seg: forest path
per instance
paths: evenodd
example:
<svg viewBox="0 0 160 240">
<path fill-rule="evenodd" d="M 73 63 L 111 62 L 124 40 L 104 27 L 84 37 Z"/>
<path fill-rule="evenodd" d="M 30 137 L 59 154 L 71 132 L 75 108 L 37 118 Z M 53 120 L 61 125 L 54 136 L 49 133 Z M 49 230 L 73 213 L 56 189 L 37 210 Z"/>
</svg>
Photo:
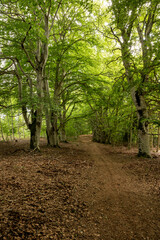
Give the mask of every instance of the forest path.
<svg viewBox="0 0 160 240">
<path fill-rule="evenodd" d="M 91 136 L 84 135 L 79 137 L 79 147 L 87 152 L 94 163 L 94 169 L 91 173 L 92 177 L 90 184 L 90 189 L 85 196 L 91 204 L 90 209 L 93 215 L 97 216 L 97 223 L 101 225 L 99 227 L 100 235 L 100 239 L 108 240 L 111 239 L 123 240 L 136 239 L 145 239 L 158 240 L 160 236 L 160 213 L 159 215 L 160 205 L 156 199 L 152 198 L 148 193 L 150 192 L 150 185 L 144 180 L 140 180 L 135 176 L 124 169 L 125 157 L 120 154 L 116 154 L 107 150 L 107 146 L 97 143 L 91 141 Z"/>
<path fill-rule="evenodd" d="M 96 143 L 91 141 L 91 136 L 87 135 L 81 135 L 77 141 L 68 143 L 61 143 L 61 148 L 51 148 L 46 145 L 46 139 L 41 139 L 41 152 L 34 152 L 29 150 L 29 141 L 20 139 L 16 142 L 0 142 L 0 240 L 10 239 L 17 240 L 22 239 L 29 240 L 42 239 L 47 240 L 51 239 L 58 240 L 160 240 L 160 157 L 151 159 L 141 159 L 137 158 L 134 148 L 129 151 L 126 147 L 117 147 Z"/>
</svg>

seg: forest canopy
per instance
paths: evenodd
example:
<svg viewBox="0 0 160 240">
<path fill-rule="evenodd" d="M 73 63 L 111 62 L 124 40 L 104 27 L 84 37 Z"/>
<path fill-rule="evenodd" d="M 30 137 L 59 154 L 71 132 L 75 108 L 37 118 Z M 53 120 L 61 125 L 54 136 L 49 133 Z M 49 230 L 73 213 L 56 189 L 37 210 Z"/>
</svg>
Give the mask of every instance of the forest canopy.
<svg viewBox="0 0 160 240">
<path fill-rule="evenodd" d="M 150 148 L 155 146 L 159 147 L 160 141 L 160 112 L 159 108 L 160 98 L 160 4 L 158 0 L 111 0 L 105 1 L 99 0 L 95 1 L 89 0 L 43 0 L 24 1 L 16 0 L 11 1 L 3 0 L 0 3 L 0 18 L 1 22 L 0 31 L 0 111 L 0 118 L 1 140 L 7 140 L 30 135 L 30 149 L 39 149 L 40 137 L 46 135 L 48 144 L 53 147 L 59 146 L 59 141 L 65 141 L 69 138 L 76 137 L 81 134 L 93 134 L 93 141 L 110 144 L 126 144 L 130 147 L 137 144 L 139 156 L 151 157 Z"/>
</svg>

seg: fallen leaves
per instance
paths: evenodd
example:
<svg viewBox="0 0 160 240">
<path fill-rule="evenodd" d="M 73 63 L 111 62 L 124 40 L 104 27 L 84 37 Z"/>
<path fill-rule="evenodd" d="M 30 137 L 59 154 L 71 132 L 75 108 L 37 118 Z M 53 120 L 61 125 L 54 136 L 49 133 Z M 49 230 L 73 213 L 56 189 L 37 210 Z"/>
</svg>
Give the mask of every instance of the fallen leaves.
<svg viewBox="0 0 160 240">
<path fill-rule="evenodd" d="M 78 185 L 80 181 L 83 181 L 82 172 L 86 168 L 90 168 L 83 156 L 82 151 L 78 156 L 76 151 L 72 150 L 72 154 L 70 156 L 70 149 L 53 149 L 44 147 L 44 152 L 28 154 L 28 150 L 22 151 L 19 148 L 11 151 L 15 153 L 8 155 L 0 162 L 0 166 L 3 171 L 3 177 L 0 183 L 1 205 L 1 210 L 2 216 L 0 220 L 0 235 L 2 239 L 66 239 L 79 239 L 77 238 L 87 239 L 88 234 L 85 228 L 86 218 L 89 218 L 87 203 L 86 203 L 79 198 L 79 192 L 77 188 L 81 187 Z M 23 149 L 26 149 L 25 144 Z"/>
</svg>

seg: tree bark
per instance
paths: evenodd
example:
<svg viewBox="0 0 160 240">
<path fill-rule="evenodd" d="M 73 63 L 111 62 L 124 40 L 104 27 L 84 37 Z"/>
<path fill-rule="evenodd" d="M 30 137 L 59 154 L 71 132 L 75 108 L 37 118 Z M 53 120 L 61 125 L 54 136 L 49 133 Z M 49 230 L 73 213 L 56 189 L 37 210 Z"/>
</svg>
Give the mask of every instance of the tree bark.
<svg viewBox="0 0 160 240">
<path fill-rule="evenodd" d="M 66 131 L 65 132 L 66 118 L 66 106 L 63 94 L 62 97 L 62 102 L 63 100 L 62 105 L 62 110 L 60 116 L 60 138 L 61 142 L 67 142 Z"/>
<path fill-rule="evenodd" d="M 3 129 L 1 119 L 0 118 L 1 131 L 1 135 L 4 142 L 5 140 L 3 132 Z"/>
<path fill-rule="evenodd" d="M 67 142 L 67 139 L 65 130 L 65 126 L 62 126 L 61 129 L 61 142 Z"/>
<path fill-rule="evenodd" d="M 37 115 L 37 111 L 35 111 L 33 116 L 32 117 L 32 123 L 29 124 L 30 136 L 30 147 L 31 149 L 40 150 L 39 146 L 40 140 L 40 133 L 41 127 L 38 121 Z"/>
<path fill-rule="evenodd" d="M 158 152 L 159 151 L 160 139 L 160 126 L 158 126 L 158 134 L 157 143 L 157 147 L 156 151 Z"/>
<path fill-rule="evenodd" d="M 138 132 L 138 156 L 141 157 L 151 157 L 150 152 L 149 136 L 148 131 L 148 112 L 147 107 L 143 93 L 142 88 L 138 87 L 137 90 L 135 86 L 131 88 L 131 95 L 132 99 L 137 111 L 138 120 L 138 124 L 137 128 Z M 130 61 L 131 56 L 129 48 L 129 39 L 124 36 L 123 37 L 124 41 L 125 42 L 121 43 L 121 48 L 123 64 L 125 68 L 126 75 L 128 82 L 130 85 L 134 83 L 134 78 L 132 73 L 131 60 Z M 142 79 L 141 80 L 142 84 L 147 78 L 147 75 L 141 75 Z"/>
<path fill-rule="evenodd" d="M 48 145 L 52 147 L 58 147 L 59 145 L 58 129 L 57 124 L 57 115 L 58 113 L 56 109 L 57 107 L 57 103 L 56 98 L 58 96 L 55 96 L 56 88 L 54 91 L 54 102 L 53 104 L 51 102 L 50 94 L 49 89 L 48 83 L 47 79 L 44 79 L 44 89 L 45 103 L 45 107 L 46 125 L 46 132 Z M 52 105 L 54 104 L 54 106 L 52 106 Z M 53 109 L 54 107 L 55 109 Z"/>
<path fill-rule="evenodd" d="M 52 127 L 53 141 L 54 141 L 53 144 L 54 147 L 59 147 L 59 136 L 58 121 L 58 110 L 54 110 L 52 113 L 51 121 Z M 56 106 L 58 106 L 57 104 Z"/>
<path fill-rule="evenodd" d="M 151 34 L 153 25 L 156 21 L 155 20 L 155 14 L 158 4 L 150 4 L 145 10 L 141 16 L 141 19 L 139 16 L 139 5 L 135 1 L 135 6 L 131 5 L 125 5 L 125 2 L 121 3 L 118 1 L 112 1 L 113 6 L 113 10 L 116 22 L 117 33 L 111 27 L 111 32 L 120 45 L 121 49 L 122 59 L 125 70 L 125 74 L 129 85 L 131 89 L 131 95 L 137 111 L 138 119 L 138 138 L 139 150 L 138 155 L 141 156 L 150 157 L 149 135 L 148 132 L 148 112 L 144 94 L 143 85 L 148 82 L 149 78 L 149 74 L 152 68 L 153 59 L 152 44 L 152 38 Z M 138 65 L 137 67 L 136 59 L 134 56 L 132 46 L 134 49 L 134 45 L 132 45 L 133 37 L 135 29 L 132 29 L 136 26 L 140 44 L 141 44 L 141 66 L 140 70 Z M 123 11 L 122 6 L 126 6 L 131 15 L 127 14 L 124 20 L 122 17 Z"/>
<path fill-rule="evenodd" d="M 57 111 L 55 111 L 53 110 L 48 112 L 46 109 L 45 113 L 46 111 L 46 128 L 47 128 L 46 130 L 48 145 L 52 147 L 59 147 L 59 136 L 57 122 L 58 120 Z"/>
<path fill-rule="evenodd" d="M 144 97 L 141 91 L 142 90 L 135 90 L 134 87 L 131 91 L 132 98 L 134 103 L 136 107 L 138 118 L 138 146 L 139 150 L 138 155 L 140 157 L 149 157 L 151 156 L 150 151 L 150 140 L 148 132 L 148 112 Z"/>
</svg>

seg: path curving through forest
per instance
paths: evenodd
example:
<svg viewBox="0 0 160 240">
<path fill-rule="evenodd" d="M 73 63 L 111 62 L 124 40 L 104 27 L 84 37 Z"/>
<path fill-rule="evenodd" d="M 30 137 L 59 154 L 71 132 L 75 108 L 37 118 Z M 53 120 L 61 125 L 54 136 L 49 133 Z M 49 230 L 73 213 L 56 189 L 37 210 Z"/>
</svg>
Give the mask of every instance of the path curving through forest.
<svg viewBox="0 0 160 240">
<path fill-rule="evenodd" d="M 33 152 L 28 149 L 29 144 L 27 140 L 21 140 L 17 142 L 0 143 L 0 239 L 12 239 L 17 240 L 21 239 L 30 240 L 40 239 L 71 240 L 159 240 L 160 232 L 160 158 L 150 159 L 137 159 L 135 151 L 122 147 L 114 147 L 107 145 L 96 143 L 91 141 L 91 136 L 87 135 L 81 135 L 77 141 L 68 143 L 62 143 L 60 148 L 50 148 L 46 146 L 46 140 L 41 138 L 41 152 Z"/>
<path fill-rule="evenodd" d="M 115 239 L 119 240 L 140 239 L 158 240 L 160 237 L 160 199 L 155 197 L 155 198 L 150 194 L 151 186 L 145 179 L 141 179 L 127 171 L 124 167 L 129 157 L 122 154 L 116 154 L 105 146 L 105 145 L 97 143 L 91 141 L 91 137 L 83 135 L 79 139 L 79 144 L 80 148 L 85 150 L 85 152 L 89 153 L 90 158 L 94 161 L 94 169 L 92 173 L 92 179 L 90 188 L 93 190 L 93 194 L 88 193 L 88 200 L 92 198 L 92 204 L 90 207 L 92 213 L 97 215 L 97 221 L 99 224 L 100 239 L 106 240 Z M 100 220 L 98 220 L 98 216 Z"/>
</svg>

